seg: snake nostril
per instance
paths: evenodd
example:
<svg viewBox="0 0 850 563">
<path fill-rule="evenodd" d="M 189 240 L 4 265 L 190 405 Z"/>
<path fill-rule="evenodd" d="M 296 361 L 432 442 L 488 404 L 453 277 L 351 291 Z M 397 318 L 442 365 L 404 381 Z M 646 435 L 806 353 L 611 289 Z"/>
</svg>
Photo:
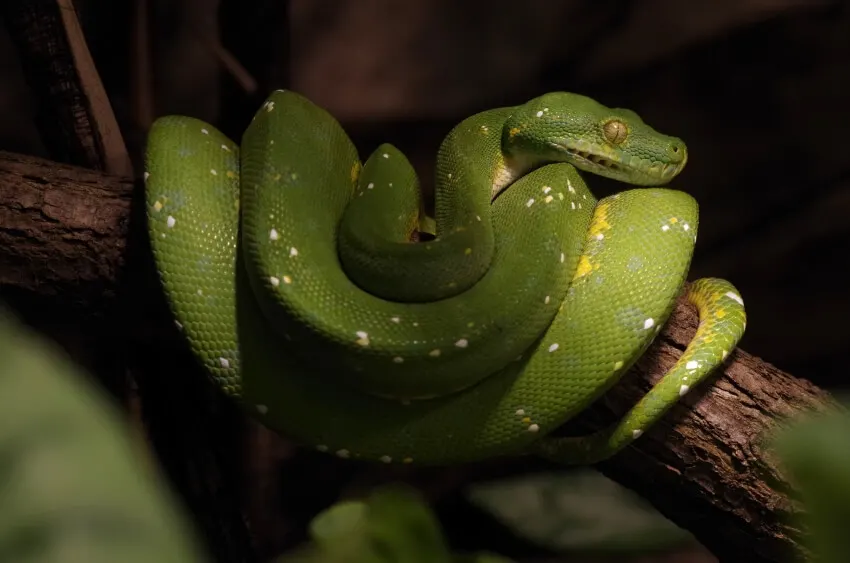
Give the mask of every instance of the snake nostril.
<svg viewBox="0 0 850 563">
<path fill-rule="evenodd" d="M 675 161 L 679 162 L 683 160 L 685 156 L 686 150 L 684 144 L 679 142 L 672 142 L 668 147 L 668 153 Z"/>
</svg>

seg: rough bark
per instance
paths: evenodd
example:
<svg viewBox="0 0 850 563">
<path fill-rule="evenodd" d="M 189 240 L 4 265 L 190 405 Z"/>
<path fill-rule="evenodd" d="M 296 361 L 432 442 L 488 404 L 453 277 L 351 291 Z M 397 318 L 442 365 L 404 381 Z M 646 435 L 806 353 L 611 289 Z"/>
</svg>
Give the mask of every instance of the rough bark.
<svg viewBox="0 0 850 563">
<path fill-rule="evenodd" d="M 82 309 L 92 309 L 101 299 L 114 297 L 128 234 L 130 202 L 133 189 L 133 182 L 121 177 L 104 175 L 98 172 L 0 151 L 0 247 L 0 285 L 6 288 L 19 288 L 70 303 L 78 303 Z"/>
<path fill-rule="evenodd" d="M 183 452 L 183 476 L 202 469 L 210 482 L 207 491 L 213 498 L 220 494 L 223 479 L 239 470 L 232 467 L 242 452 L 220 452 L 228 446 L 219 439 L 227 433 L 220 417 L 237 417 L 226 403 L 208 399 L 209 390 L 178 371 L 194 369 L 190 361 L 164 367 L 149 350 L 180 349 L 150 274 L 140 274 L 147 266 L 128 259 L 128 242 L 144 240 L 144 231 L 130 219 L 134 191 L 130 181 L 29 157 L 0 152 L 0 296 L 15 292 L 72 302 L 84 309 L 104 308 L 123 285 L 129 287 L 136 317 L 125 323 L 131 356 L 155 374 L 166 370 L 149 388 L 189 407 L 157 421 L 161 432 L 173 432 L 169 447 L 182 448 L 195 440 L 192 451 Z M 738 349 L 731 355 L 722 373 L 684 398 L 663 421 L 622 454 L 600 466 L 609 476 L 639 492 L 676 523 L 686 528 L 722 560 L 771 562 L 804 560 L 806 555 L 799 542 L 801 532 L 787 520 L 797 509 L 786 494 L 792 489 L 766 444 L 770 433 L 783 418 L 834 404 L 828 393 Z M 569 428 L 597 429 L 630 406 L 673 364 L 694 332 L 698 318 L 683 300 L 653 346 L 621 383 Z M 211 439 L 196 443 L 202 427 Z M 188 476 L 179 486 L 192 486 Z"/>
</svg>

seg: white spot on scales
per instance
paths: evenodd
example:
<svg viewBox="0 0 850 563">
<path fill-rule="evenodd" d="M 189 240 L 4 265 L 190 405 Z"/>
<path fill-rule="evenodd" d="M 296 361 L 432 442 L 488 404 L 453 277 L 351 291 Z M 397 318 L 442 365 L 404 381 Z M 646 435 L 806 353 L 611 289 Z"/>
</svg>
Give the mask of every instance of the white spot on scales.
<svg viewBox="0 0 850 563">
<path fill-rule="evenodd" d="M 361 346 L 366 347 L 370 344 L 368 333 L 364 331 L 357 331 L 356 334 L 357 338 L 356 343 Z"/>
<path fill-rule="evenodd" d="M 725 293 L 725 296 L 728 297 L 743 306 L 744 304 L 742 299 L 741 296 L 731 291 Z"/>
</svg>

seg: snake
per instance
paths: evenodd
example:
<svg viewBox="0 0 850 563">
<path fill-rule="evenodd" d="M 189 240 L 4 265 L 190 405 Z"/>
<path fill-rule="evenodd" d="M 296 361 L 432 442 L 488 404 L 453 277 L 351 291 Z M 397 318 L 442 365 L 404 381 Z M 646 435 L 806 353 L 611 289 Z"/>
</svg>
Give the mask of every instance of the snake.
<svg viewBox="0 0 850 563">
<path fill-rule="evenodd" d="M 519 105 L 484 110 L 457 123 L 442 140 L 435 158 L 433 215 L 428 213 L 417 172 L 400 149 L 382 143 L 363 161 L 345 129 L 328 111 L 293 90 L 275 90 L 255 112 L 238 144 L 206 121 L 183 115 L 162 115 L 151 125 L 146 142 L 144 182 L 148 236 L 161 288 L 183 340 L 216 388 L 271 430 L 299 444 L 340 458 L 391 464 L 446 465 L 514 455 L 534 455 L 565 464 L 588 464 L 607 459 L 635 441 L 678 401 L 722 365 L 744 334 L 746 317 L 741 293 L 727 280 L 707 277 L 687 282 L 698 230 L 698 204 L 693 196 L 666 186 L 684 169 L 689 155 L 682 139 L 657 132 L 633 110 L 608 107 L 590 97 L 570 92 L 548 92 Z M 557 436 L 553 431 L 585 410 L 619 381 L 654 341 L 683 295 L 699 315 L 699 326 L 678 361 L 616 423 L 586 436 Z M 586 186 L 589 174 L 633 186 L 598 200 Z"/>
</svg>

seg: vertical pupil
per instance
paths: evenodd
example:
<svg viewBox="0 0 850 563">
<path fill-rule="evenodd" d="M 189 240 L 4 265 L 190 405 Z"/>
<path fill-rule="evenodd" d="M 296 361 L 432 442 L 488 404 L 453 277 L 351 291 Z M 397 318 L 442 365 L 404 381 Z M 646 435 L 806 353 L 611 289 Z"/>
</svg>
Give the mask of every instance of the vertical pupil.
<svg viewBox="0 0 850 563">
<path fill-rule="evenodd" d="M 610 142 L 615 143 L 623 142 L 622 141 L 625 135 L 624 127 L 623 124 L 617 121 L 611 121 L 606 124 L 604 129 L 606 136 Z"/>
</svg>

